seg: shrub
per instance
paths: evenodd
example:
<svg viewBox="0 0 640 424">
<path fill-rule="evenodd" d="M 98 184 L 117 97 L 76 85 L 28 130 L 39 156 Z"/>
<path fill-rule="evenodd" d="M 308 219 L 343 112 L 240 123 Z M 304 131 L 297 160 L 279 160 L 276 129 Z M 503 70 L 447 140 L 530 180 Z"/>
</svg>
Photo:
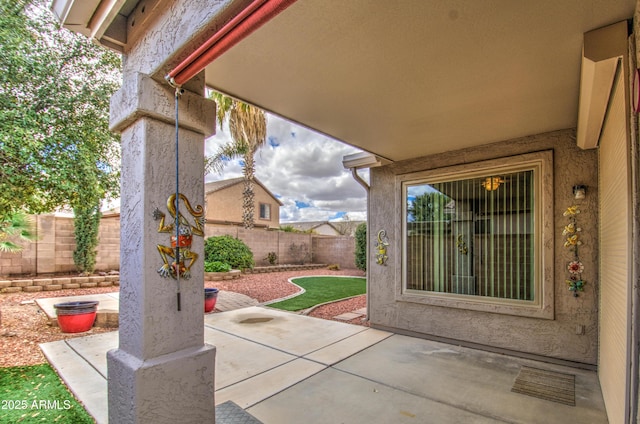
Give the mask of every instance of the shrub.
<svg viewBox="0 0 640 424">
<path fill-rule="evenodd" d="M 74 263 L 78 271 L 82 274 L 91 274 L 94 270 L 96 261 L 98 241 L 98 233 L 100 222 L 101 214 L 98 206 L 90 207 L 75 208 L 74 211 L 75 216 L 74 221 L 74 233 L 76 244 L 76 248 L 73 254 Z"/>
<path fill-rule="evenodd" d="M 221 262 L 227 264 L 235 269 L 242 269 L 253 268 L 254 264 L 253 254 L 247 245 L 240 240 L 227 235 L 221 236 L 210 237 L 205 240 L 204 250 L 205 254 L 205 262 Z"/>
<path fill-rule="evenodd" d="M 275 265 L 277 262 L 277 256 L 276 252 L 268 252 L 267 256 L 263 259 L 265 260 L 271 265 Z"/>
<path fill-rule="evenodd" d="M 366 271 L 367 265 L 367 243 L 366 239 L 367 227 L 366 223 L 362 223 L 356 228 L 355 235 L 355 264 L 357 268 L 361 270 Z"/>
<path fill-rule="evenodd" d="M 227 272 L 231 271 L 232 267 L 228 264 L 223 262 L 216 261 L 210 262 L 206 262 L 205 260 L 204 267 L 204 271 L 207 272 Z"/>
<path fill-rule="evenodd" d="M 339 264 L 332 264 L 328 265 L 327 269 L 330 270 L 336 271 L 340 270 L 340 268 Z"/>
</svg>

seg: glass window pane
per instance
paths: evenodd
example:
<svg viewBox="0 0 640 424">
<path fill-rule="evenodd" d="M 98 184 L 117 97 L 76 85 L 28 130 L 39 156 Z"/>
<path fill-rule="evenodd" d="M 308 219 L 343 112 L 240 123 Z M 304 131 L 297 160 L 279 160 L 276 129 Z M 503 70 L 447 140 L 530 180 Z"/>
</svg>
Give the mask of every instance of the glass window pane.
<svg viewBox="0 0 640 424">
<path fill-rule="evenodd" d="M 405 288 L 411 290 L 527 301 L 535 300 L 534 272 L 534 172 L 530 170 L 431 183 L 406 184 L 406 275 Z"/>
<path fill-rule="evenodd" d="M 261 203 L 259 206 L 260 210 L 260 219 L 270 219 L 270 205 Z"/>
</svg>

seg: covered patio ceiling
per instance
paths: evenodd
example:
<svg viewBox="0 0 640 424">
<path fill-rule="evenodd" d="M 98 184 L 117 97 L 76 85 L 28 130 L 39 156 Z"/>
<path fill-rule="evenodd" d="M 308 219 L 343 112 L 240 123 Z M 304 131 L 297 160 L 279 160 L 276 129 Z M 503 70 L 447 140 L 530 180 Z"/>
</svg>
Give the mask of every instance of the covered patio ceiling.
<svg viewBox="0 0 640 424">
<path fill-rule="evenodd" d="M 206 83 L 213 88 L 258 106 L 273 113 L 384 158 L 395 161 L 577 126 L 583 38 L 585 32 L 632 18 L 636 0 L 543 0 L 531 1 L 495 0 L 475 1 L 453 0 L 411 0 L 389 1 L 357 0 L 299 0 L 205 67 Z M 126 15 L 136 1 L 120 1 L 115 4 Z M 248 0 L 236 0 L 244 5 Z"/>
<path fill-rule="evenodd" d="M 584 33 L 631 17 L 636 1 L 586 0 L 544 0 L 532 2 L 516 2 L 509 0 L 475 1 L 443 1 L 299 0 L 278 16 L 206 67 L 206 83 L 212 87 L 352 145 L 394 161 L 577 126 L 581 57 Z"/>
</svg>

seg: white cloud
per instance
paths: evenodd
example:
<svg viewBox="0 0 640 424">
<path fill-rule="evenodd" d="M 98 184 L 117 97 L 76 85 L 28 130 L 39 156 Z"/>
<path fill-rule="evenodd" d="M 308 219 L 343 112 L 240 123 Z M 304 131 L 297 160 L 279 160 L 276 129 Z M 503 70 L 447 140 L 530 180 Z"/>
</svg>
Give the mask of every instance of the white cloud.
<svg viewBox="0 0 640 424">
<path fill-rule="evenodd" d="M 366 220 L 366 191 L 353 178 L 350 171 L 343 168 L 342 157 L 360 150 L 329 138 L 272 115 L 267 115 L 267 136 L 268 144 L 260 148 L 256 155 L 256 177 L 285 204 L 280 209 L 280 219 L 282 223 L 300 221 L 322 221 L 341 216 L 346 213 L 351 220 Z M 235 159 L 227 164 L 221 174 L 208 174 L 206 181 L 212 181 L 242 176 L 241 160 Z M 223 144 L 230 140 L 228 129 L 219 130 L 217 134 L 206 141 L 206 155 L 212 155 Z"/>
</svg>

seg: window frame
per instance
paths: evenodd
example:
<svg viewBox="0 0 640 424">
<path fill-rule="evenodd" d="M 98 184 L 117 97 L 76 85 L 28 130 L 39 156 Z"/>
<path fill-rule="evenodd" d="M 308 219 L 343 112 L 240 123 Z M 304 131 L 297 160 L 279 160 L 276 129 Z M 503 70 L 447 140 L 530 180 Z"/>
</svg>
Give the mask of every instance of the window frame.
<svg viewBox="0 0 640 424">
<path fill-rule="evenodd" d="M 451 166 L 396 176 L 396 193 L 400 195 L 399 204 L 400 224 L 398 230 L 401 255 L 400 264 L 400 280 L 396 290 L 396 301 L 452 308 L 548 319 L 554 319 L 554 262 L 553 155 L 551 150 Z M 426 184 L 471 178 L 483 177 L 490 174 L 502 174 L 533 169 L 534 213 L 534 282 L 535 292 L 533 301 L 516 300 L 450 293 L 446 293 L 406 289 L 407 266 L 407 187 L 419 184 Z"/>
<path fill-rule="evenodd" d="M 262 202 L 259 202 L 259 219 L 269 221 L 271 220 L 271 204 Z M 262 214 L 262 209 L 264 205 L 266 211 L 268 211 L 268 217 L 263 217 Z"/>
</svg>

